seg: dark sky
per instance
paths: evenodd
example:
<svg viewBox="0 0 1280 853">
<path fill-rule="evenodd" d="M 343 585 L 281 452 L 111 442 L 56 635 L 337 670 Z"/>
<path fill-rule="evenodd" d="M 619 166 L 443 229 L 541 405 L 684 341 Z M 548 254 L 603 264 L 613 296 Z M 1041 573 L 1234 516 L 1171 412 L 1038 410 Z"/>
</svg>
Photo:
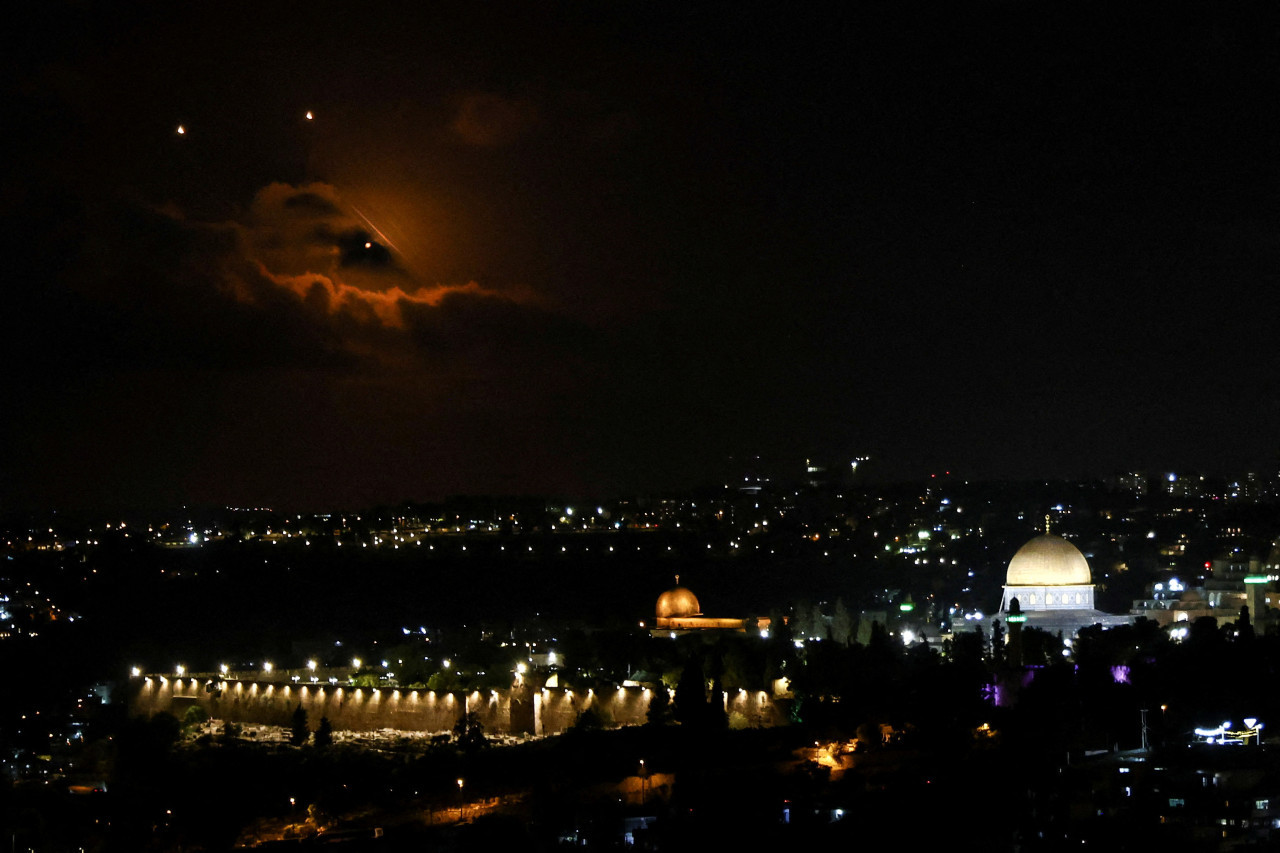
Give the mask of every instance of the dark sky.
<svg viewBox="0 0 1280 853">
<path fill-rule="evenodd" d="M 0 230 L 4 240 L 0 506 L 220 504 L 318 507 L 432 498 L 451 493 L 626 493 L 716 481 L 730 456 L 758 454 L 783 466 L 873 454 L 884 476 L 909 476 L 945 467 L 969 477 L 1079 475 L 1142 467 L 1229 469 L 1267 466 L 1276 457 L 1280 143 L 1272 128 L 1280 87 L 1280 32 L 1274 19 L 1208 10 L 1185 18 L 1116 12 L 1113 3 L 982 3 L 704 6 L 658 3 L 33 3 L 4 37 Z"/>
</svg>

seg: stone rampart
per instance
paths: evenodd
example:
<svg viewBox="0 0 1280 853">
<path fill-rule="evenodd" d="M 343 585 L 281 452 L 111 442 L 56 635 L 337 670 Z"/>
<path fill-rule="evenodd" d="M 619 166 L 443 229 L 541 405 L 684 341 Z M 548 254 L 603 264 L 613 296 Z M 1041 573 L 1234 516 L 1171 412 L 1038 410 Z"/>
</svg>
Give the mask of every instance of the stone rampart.
<svg viewBox="0 0 1280 853">
<path fill-rule="evenodd" d="M 150 676 L 132 684 L 131 713 L 146 716 L 166 712 L 181 718 L 188 707 L 199 704 L 214 718 L 238 724 L 290 725 L 295 708 L 301 705 L 313 727 L 322 717 L 327 718 L 334 729 L 354 731 L 391 730 L 448 733 L 465 713 L 474 712 L 487 733 L 553 735 L 570 728 L 582 712 L 593 708 L 605 725 L 638 725 L 646 721 L 651 693 L 649 688 L 625 687 L 599 692 L 517 685 L 505 690 L 442 692 L 413 689 L 362 688 L 321 684 L 285 684 L 268 682 Z M 766 692 L 745 690 L 723 696 L 732 723 L 750 727 L 765 727 L 783 724 L 786 717 Z"/>
</svg>

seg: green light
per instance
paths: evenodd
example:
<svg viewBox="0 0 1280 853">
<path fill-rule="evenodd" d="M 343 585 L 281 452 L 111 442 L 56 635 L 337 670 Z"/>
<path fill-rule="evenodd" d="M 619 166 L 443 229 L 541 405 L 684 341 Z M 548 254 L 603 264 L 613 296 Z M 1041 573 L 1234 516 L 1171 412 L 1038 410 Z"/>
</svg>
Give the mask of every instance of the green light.
<svg viewBox="0 0 1280 853">
<path fill-rule="evenodd" d="M 1248 576 L 1244 578 L 1244 583 L 1249 584 L 1264 584 L 1270 581 L 1267 576 Z"/>
<path fill-rule="evenodd" d="M 914 604 L 909 602 L 905 603 L 901 603 L 899 607 L 901 612 L 910 612 L 914 610 Z"/>
<path fill-rule="evenodd" d="M 1011 623 L 1024 623 L 1027 618 L 1025 614 L 1011 614 L 1006 617 L 1006 622 Z"/>
</svg>

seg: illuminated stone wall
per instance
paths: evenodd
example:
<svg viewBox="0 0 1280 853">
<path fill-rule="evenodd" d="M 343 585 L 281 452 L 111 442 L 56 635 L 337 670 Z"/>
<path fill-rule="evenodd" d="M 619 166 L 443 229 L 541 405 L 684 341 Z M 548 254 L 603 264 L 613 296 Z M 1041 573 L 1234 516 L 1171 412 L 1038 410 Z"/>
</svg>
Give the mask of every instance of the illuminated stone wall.
<svg viewBox="0 0 1280 853">
<path fill-rule="evenodd" d="M 165 711 L 181 718 L 188 707 L 198 703 L 216 719 L 239 723 L 289 726 L 295 709 L 301 704 L 313 729 L 322 716 L 336 729 L 355 731 L 395 730 L 448 733 L 464 712 L 476 712 L 486 732 L 497 734 L 558 734 L 573 725 L 582 711 L 593 707 L 606 725 L 637 725 L 646 722 L 651 692 L 645 688 L 622 688 L 601 692 L 519 686 L 502 691 L 441 693 L 425 690 L 397 690 L 256 682 L 148 677 L 132 683 L 131 713 L 148 716 Z M 763 691 L 742 691 L 725 696 L 725 708 L 737 725 L 765 727 L 785 724 L 785 715 Z"/>
<path fill-rule="evenodd" d="M 181 718 L 187 706 L 198 703 L 215 718 L 232 722 L 289 726 L 295 709 L 301 704 L 313 728 L 323 716 L 336 729 L 362 731 L 389 729 L 447 733 L 465 711 L 476 711 L 487 730 L 500 731 L 506 715 L 502 696 L 495 694 L 436 693 L 424 690 L 381 690 L 320 685 L 296 685 L 256 682 L 145 678 L 132 698 L 133 712 L 147 716 L 165 711 Z"/>
</svg>

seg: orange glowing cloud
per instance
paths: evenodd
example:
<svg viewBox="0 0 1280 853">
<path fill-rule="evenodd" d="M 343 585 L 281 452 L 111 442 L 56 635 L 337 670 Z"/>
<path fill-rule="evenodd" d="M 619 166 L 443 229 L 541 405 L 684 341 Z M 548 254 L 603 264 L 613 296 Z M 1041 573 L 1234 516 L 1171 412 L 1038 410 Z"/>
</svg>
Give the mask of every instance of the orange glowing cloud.
<svg viewBox="0 0 1280 853">
<path fill-rule="evenodd" d="M 530 294 L 499 292 L 485 287 L 473 280 L 460 284 L 440 283 L 422 284 L 405 264 L 399 249 L 368 216 L 345 202 L 333 185 L 316 182 L 298 186 L 279 183 L 270 184 L 257 193 L 242 222 L 234 224 L 244 256 L 265 280 L 309 305 L 322 306 L 329 315 L 343 314 L 356 321 L 396 329 L 405 328 L 402 305 L 438 306 L 449 296 L 496 298 L 523 303 Z M 233 287 L 233 292 L 243 301 L 255 301 L 251 288 Z"/>
<path fill-rule="evenodd" d="M 276 275 L 259 263 L 260 272 L 273 283 L 293 292 L 304 301 L 322 297 L 330 314 L 346 312 L 359 319 L 375 321 L 392 328 L 404 328 L 401 303 L 413 303 L 435 307 L 451 294 L 497 297 L 501 295 L 484 288 L 474 281 L 461 285 L 438 285 L 431 287 L 420 287 L 407 291 L 398 286 L 383 290 L 371 290 L 334 280 L 322 274 Z"/>
</svg>

